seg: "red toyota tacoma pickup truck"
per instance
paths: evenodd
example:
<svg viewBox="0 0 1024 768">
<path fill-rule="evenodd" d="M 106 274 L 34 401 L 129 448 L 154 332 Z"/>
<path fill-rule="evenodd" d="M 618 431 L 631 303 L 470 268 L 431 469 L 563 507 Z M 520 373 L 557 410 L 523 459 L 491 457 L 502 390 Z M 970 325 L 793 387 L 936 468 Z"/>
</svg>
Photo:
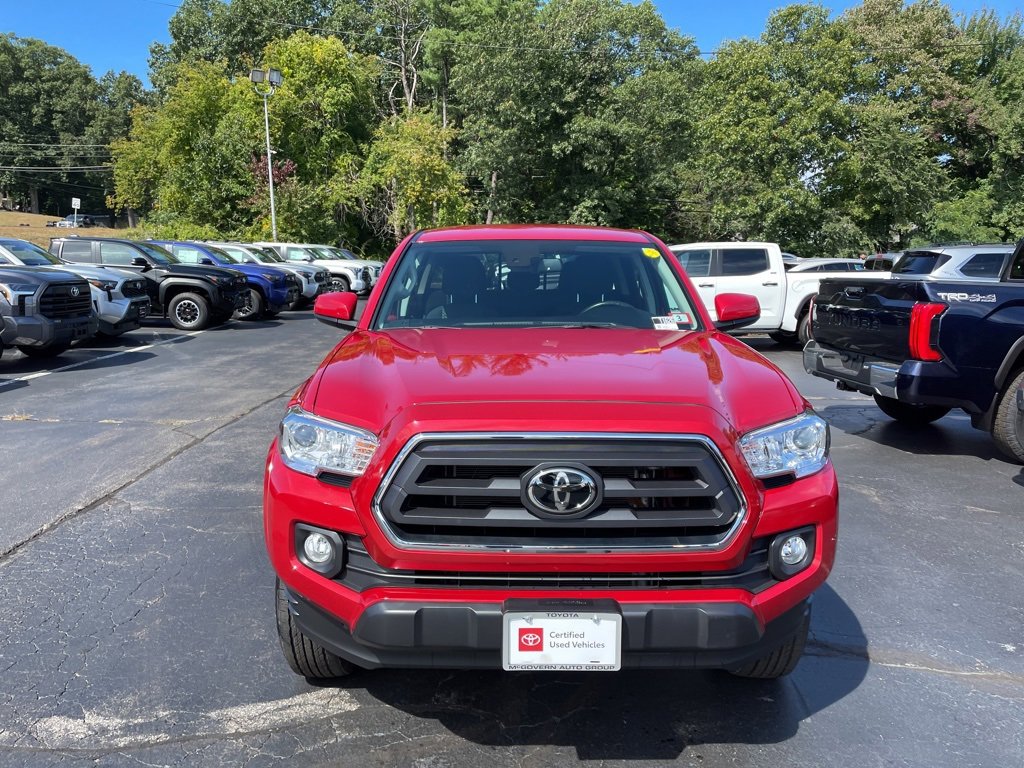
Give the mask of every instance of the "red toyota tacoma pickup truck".
<svg viewBox="0 0 1024 768">
<path fill-rule="evenodd" d="M 829 456 L 829 428 L 779 369 L 724 331 L 752 322 L 760 312 L 754 298 L 735 294 L 718 295 L 716 328 L 673 255 L 659 240 L 643 232 L 561 226 L 490 226 L 418 232 L 399 245 L 357 322 L 355 294 L 321 295 L 314 310 L 319 319 L 352 329 L 294 396 L 267 457 L 264 494 L 266 545 L 277 576 L 277 621 L 284 655 L 294 671 L 309 678 L 339 677 L 359 667 L 441 667 L 610 671 L 630 667 L 713 667 L 750 677 L 775 678 L 794 669 L 808 636 L 811 594 L 825 581 L 835 557 L 838 485 Z"/>
</svg>

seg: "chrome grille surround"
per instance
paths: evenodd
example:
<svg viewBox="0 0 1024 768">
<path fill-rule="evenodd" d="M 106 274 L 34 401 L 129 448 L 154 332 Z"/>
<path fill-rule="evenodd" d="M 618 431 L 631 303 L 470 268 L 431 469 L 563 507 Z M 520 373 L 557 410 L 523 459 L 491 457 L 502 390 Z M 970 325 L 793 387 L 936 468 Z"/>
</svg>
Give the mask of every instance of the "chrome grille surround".
<svg viewBox="0 0 1024 768">
<path fill-rule="evenodd" d="M 372 511 L 379 528 L 393 545 L 404 550 L 585 553 L 606 552 L 695 552 L 719 551 L 729 546 L 746 517 L 748 505 L 732 470 L 712 440 L 705 435 L 659 433 L 498 433 L 461 432 L 457 433 L 424 433 L 412 437 L 395 457 L 375 493 L 372 503 Z M 720 538 L 712 543 L 688 543 L 654 544 L 630 543 L 627 539 L 615 544 L 604 543 L 591 545 L 547 543 L 529 544 L 460 542 L 450 543 L 411 541 L 404 538 L 389 521 L 382 507 L 382 503 L 398 473 L 414 450 L 424 442 L 487 441 L 563 441 L 567 440 L 677 442 L 701 445 L 723 474 L 738 506 L 730 525 Z M 543 458 L 538 458 L 535 464 L 545 463 Z M 545 522 L 538 520 L 538 528 Z"/>
</svg>

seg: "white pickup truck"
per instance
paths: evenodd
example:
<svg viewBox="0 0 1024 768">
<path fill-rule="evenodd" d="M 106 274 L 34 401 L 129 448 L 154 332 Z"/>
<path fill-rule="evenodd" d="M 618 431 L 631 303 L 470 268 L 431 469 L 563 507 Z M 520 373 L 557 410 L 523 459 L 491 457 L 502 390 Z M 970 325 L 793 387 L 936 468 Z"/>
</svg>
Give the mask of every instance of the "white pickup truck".
<svg viewBox="0 0 1024 768">
<path fill-rule="evenodd" d="M 779 343 L 797 342 L 804 344 L 810 338 L 809 313 L 810 300 L 817 294 L 821 279 L 850 271 L 860 271 L 863 267 L 854 260 L 821 260 L 807 259 L 787 273 L 779 244 L 764 242 L 703 242 L 670 246 L 691 279 L 713 319 L 717 319 L 714 312 L 715 296 L 721 293 L 741 293 L 756 296 L 761 308 L 761 316 L 757 322 L 744 328 L 742 332 L 767 333 Z"/>
</svg>

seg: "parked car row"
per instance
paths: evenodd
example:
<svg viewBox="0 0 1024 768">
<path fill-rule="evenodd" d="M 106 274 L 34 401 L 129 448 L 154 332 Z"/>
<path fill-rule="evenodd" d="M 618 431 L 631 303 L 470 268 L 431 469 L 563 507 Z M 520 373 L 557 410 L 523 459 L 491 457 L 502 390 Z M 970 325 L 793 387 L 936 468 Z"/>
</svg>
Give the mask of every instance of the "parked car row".
<svg viewBox="0 0 1024 768">
<path fill-rule="evenodd" d="M 0 350 L 14 346 L 27 355 L 53 357 L 62 353 L 74 342 L 98 334 L 114 336 L 139 328 L 146 317 L 166 318 L 178 329 L 195 332 L 231 319 L 256 320 L 306 305 L 322 293 L 334 291 L 368 292 L 380 274 L 380 264 L 358 260 L 349 252 L 323 245 L 220 243 L 163 240 L 137 241 L 113 238 L 68 236 L 52 238 L 48 251 L 32 243 L 12 238 L 0 239 Z M 319 266 L 329 261 L 330 269 Z"/>
</svg>

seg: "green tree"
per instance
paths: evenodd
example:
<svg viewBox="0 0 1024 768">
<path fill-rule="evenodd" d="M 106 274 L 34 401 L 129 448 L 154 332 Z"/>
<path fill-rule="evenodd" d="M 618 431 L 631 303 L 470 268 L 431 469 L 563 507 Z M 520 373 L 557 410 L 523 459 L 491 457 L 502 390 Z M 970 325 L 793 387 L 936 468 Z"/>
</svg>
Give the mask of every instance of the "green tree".
<svg viewBox="0 0 1024 768">
<path fill-rule="evenodd" d="M 80 172 L 56 170 L 62 168 L 102 165 L 107 162 L 108 154 L 105 147 L 88 147 L 87 130 L 99 111 L 100 89 L 88 68 L 64 51 L 38 40 L 4 34 L 0 36 L 0 166 L 41 170 L 0 171 L 0 190 L 13 199 L 26 200 L 30 211 L 55 213 L 69 210 L 70 197 L 78 195 L 97 207 L 102 204 L 102 190 L 93 190 Z"/>
<path fill-rule="evenodd" d="M 460 174 L 446 158 L 446 149 L 453 137 L 453 131 L 441 127 L 435 117 L 425 112 L 415 112 L 385 121 L 376 132 L 364 166 L 358 177 L 357 191 L 364 216 L 382 239 L 391 234 L 395 243 L 406 234 L 420 227 L 434 227 L 466 223 L 468 214 L 466 189 Z"/>
<path fill-rule="evenodd" d="M 634 5 L 616 0 L 554 0 L 535 10 L 527 3 L 510 4 L 490 35 L 492 46 L 470 53 L 453 67 L 452 80 L 464 118 L 460 138 L 461 164 L 478 194 L 477 216 L 489 221 L 567 221 L 628 226 L 646 226 L 660 232 L 672 231 L 681 211 L 688 206 L 681 178 L 692 140 L 690 91 L 696 74 L 696 52 L 691 41 L 668 29 L 649 1 Z"/>
</svg>

